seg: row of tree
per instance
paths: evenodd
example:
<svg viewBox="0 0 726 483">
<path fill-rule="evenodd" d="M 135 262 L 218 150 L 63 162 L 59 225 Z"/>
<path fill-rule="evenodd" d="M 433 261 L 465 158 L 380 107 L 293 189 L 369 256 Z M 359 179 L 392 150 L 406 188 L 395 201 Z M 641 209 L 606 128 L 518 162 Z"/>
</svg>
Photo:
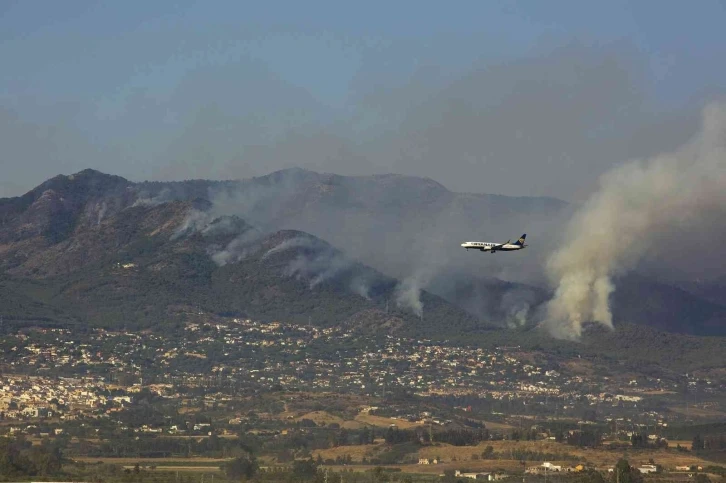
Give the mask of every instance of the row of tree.
<svg viewBox="0 0 726 483">
<path fill-rule="evenodd" d="M 721 450 L 726 449 L 726 434 L 723 434 L 715 436 L 706 436 L 702 438 L 700 434 L 696 434 L 692 441 L 692 451 L 715 450 Z"/>
<path fill-rule="evenodd" d="M 55 476 L 60 475 L 63 457 L 59 448 L 46 443 L 35 447 L 28 441 L 17 439 L 0 438 L 0 474 L 7 477 L 48 476 Z"/>
</svg>

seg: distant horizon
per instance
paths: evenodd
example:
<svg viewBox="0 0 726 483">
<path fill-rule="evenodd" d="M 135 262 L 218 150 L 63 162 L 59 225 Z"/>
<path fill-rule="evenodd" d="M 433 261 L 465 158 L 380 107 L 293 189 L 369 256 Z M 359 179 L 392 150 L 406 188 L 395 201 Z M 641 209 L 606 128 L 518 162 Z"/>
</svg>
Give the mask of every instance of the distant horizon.
<svg viewBox="0 0 726 483">
<path fill-rule="evenodd" d="M 673 151 L 697 134 L 703 107 L 726 98 L 726 6 L 717 0 L 705 0 L 693 5 L 676 2 L 611 2 L 585 5 L 568 0 L 549 2 L 459 2 L 455 7 L 435 2 L 379 2 L 344 6 L 330 1 L 309 5 L 286 1 L 271 5 L 221 0 L 213 5 L 193 0 L 138 2 L 81 1 L 55 4 L 30 0 L 0 5 L 0 139 L 0 197 L 19 195 L 37 184 L 42 173 L 75 172 L 87 166 L 135 180 L 214 179 L 246 179 L 293 166 L 348 176 L 392 173 L 433 179 L 455 192 L 518 194 L 582 203 L 597 186 L 599 177 L 622 163 Z"/>
<path fill-rule="evenodd" d="M 210 178 L 196 178 L 161 180 L 148 179 L 136 180 L 117 174 L 93 168 L 85 168 L 71 174 L 59 173 L 44 179 L 22 193 L 12 196 L 0 196 L 0 199 L 16 198 L 24 195 L 38 187 L 47 181 L 60 176 L 71 177 L 89 171 L 108 176 L 119 177 L 134 184 L 147 183 L 177 183 L 201 181 L 220 182 L 235 182 L 267 177 L 279 172 L 286 172 L 298 170 L 321 175 L 330 175 L 348 178 L 400 177 L 405 178 L 417 179 L 434 182 L 449 192 L 459 194 L 464 194 L 498 196 L 514 198 L 526 198 L 549 199 L 569 204 L 566 200 L 551 196 L 538 196 L 484 192 L 458 191 L 452 190 L 437 180 L 429 177 L 420 176 L 397 173 L 379 173 L 355 175 L 345 175 L 333 172 L 319 171 L 313 169 L 297 166 L 292 167 L 277 169 L 264 174 L 241 178 L 214 179 Z"/>
</svg>

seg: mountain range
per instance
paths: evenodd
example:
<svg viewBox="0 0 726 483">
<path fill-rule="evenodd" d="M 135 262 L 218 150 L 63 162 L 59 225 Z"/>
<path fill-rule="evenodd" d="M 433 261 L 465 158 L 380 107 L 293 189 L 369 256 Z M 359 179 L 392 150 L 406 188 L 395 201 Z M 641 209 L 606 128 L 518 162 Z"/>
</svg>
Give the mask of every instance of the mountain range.
<svg viewBox="0 0 726 483">
<path fill-rule="evenodd" d="M 391 330 L 414 327 L 417 332 L 427 333 L 427 326 L 422 314 L 400 309 L 395 301 L 398 284 L 394 279 L 351 259 L 327 243 L 307 233 L 291 230 L 264 232 L 234 215 L 212 215 L 210 202 L 202 199 L 153 202 L 145 199 L 132 182 L 86 170 L 75 175 L 55 177 L 20 198 L 0 200 L 0 265 L 4 271 L 0 283 L 1 307 L 5 321 L 26 324 L 74 324 L 91 326 L 143 328 L 177 322 L 199 312 L 324 325 L 353 323 L 368 331 L 383 325 Z M 421 297 L 431 321 L 444 319 L 460 330 L 477 331 L 481 325 L 464 311 L 425 291 Z"/>
<path fill-rule="evenodd" d="M 324 325 L 346 324 L 366 332 L 404 332 L 425 336 L 446 336 L 454 334 L 492 334 L 496 328 L 522 329 L 533 326 L 534 315 L 550 295 L 546 287 L 511 277 L 512 272 L 528 273 L 528 268 L 539 261 L 536 249 L 522 257 L 463 254 L 457 244 L 486 230 L 515 235 L 526 226 L 545 247 L 548 221 L 568 216 L 570 206 L 557 199 L 453 193 L 431 179 L 394 175 L 350 177 L 293 169 L 240 181 L 133 182 L 91 170 L 52 178 L 20 197 L 0 199 L 0 314 L 6 323 L 20 326 L 37 324 L 144 328 L 181 323 L 200 314 L 229 315 Z M 612 301 L 616 323 L 639 324 L 667 332 L 701 335 L 726 335 L 726 306 L 704 286 L 662 284 L 636 274 L 619 279 Z"/>
</svg>

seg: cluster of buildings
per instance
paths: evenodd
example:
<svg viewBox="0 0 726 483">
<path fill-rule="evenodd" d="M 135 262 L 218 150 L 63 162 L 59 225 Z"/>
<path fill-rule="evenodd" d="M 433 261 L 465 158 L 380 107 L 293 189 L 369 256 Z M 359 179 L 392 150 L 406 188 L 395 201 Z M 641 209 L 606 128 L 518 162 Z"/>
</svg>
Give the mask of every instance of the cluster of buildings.
<svg viewBox="0 0 726 483">
<path fill-rule="evenodd" d="M 544 462 L 540 465 L 532 466 L 525 469 L 525 474 L 538 474 L 540 475 L 550 473 L 576 473 L 584 471 L 587 469 L 584 465 L 580 464 L 573 466 L 569 466 L 557 465 L 550 462 Z M 635 467 L 640 473 L 645 474 L 655 473 L 659 471 L 658 467 L 653 464 L 644 464 Z M 612 473 L 616 470 L 612 467 L 606 469 L 607 473 Z M 605 471 L 605 469 L 600 470 Z"/>
<path fill-rule="evenodd" d="M 575 473 L 580 472 L 585 470 L 584 465 L 580 464 L 573 466 L 567 466 L 557 465 L 550 462 L 543 462 L 541 465 L 531 466 L 525 469 L 525 474 L 537 474 L 558 473 L 562 472 L 569 473 Z"/>
<path fill-rule="evenodd" d="M 507 478 L 511 475 L 505 473 L 481 472 L 463 472 L 459 470 L 455 470 L 454 475 L 455 478 L 464 478 L 477 480 L 482 481 L 499 481 Z"/>
<path fill-rule="evenodd" d="M 267 323 L 246 319 L 232 318 L 209 323 L 189 323 L 179 332 L 161 333 L 97 330 L 80 334 L 64 329 L 38 329 L 7 336 L 5 342 L 12 349 L 5 354 L 0 380 L 0 406 L 5 418 L 39 417 L 93 410 L 118 411 L 132 402 L 132 394 L 144 387 L 167 397 L 182 397 L 172 389 L 179 386 L 211 388 L 204 397 L 207 404 L 215 404 L 230 395 L 272 390 L 327 391 L 384 397 L 387 391 L 403 390 L 424 397 L 469 396 L 542 405 L 564 414 L 582 406 L 630 408 L 636 411 L 648 394 L 678 390 L 676 383 L 653 378 L 619 380 L 605 375 L 590 374 L 585 377 L 545 354 L 524 354 L 516 347 L 489 349 L 460 346 L 404 337 L 387 336 L 373 340 L 358 337 L 352 329 L 275 322 Z M 662 414 L 651 417 L 663 424 Z"/>
<path fill-rule="evenodd" d="M 105 383 L 97 378 L 81 377 L 77 378 L 61 377 L 49 377 L 21 375 L 0 375 L 0 417 L 5 420 L 58 417 L 60 419 L 71 419 L 90 412 L 94 412 L 107 405 L 110 401 Z"/>
</svg>

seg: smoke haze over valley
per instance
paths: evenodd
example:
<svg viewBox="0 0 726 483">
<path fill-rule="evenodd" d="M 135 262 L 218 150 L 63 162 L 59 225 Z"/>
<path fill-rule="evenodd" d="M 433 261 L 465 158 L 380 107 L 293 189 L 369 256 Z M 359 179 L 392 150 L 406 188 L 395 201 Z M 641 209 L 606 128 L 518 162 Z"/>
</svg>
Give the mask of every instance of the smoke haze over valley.
<svg viewBox="0 0 726 483">
<path fill-rule="evenodd" d="M 208 181 L 135 183 L 89 170 L 73 175 L 55 177 L 21 198 L 2 200 L 4 264 L 10 276 L 59 281 L 93 266 L 112 280 L 119 275 L 113 264 L 131 265 L 145 277 L 190 277 L 165 288 L 170 305 L 156 307 L 168 314 L 178 297 L 200 283 L 220 291 L 195 300 L 216 312 L 275 313 L 294 318 L 312 316 L 317 311 L 286 312 L 281 293 L 266 302 L 257 301 L 256 291 L 295 279 L 294 299 L 320 296 L 332 290 L 378 311 L 386 321 L 389 310 L 415 317 L 421 327 L 443 323 L 441 310 L 464 310 L 455 315 L 469 331 L 497 327 L 516 329 L 541 326 L 557 337 L 579 339 L 585 322 L 613 323 L 595 311 L 584 316 L 568 307 L 551 312 L 562 301 L 563 291 L 545 278 L 548 259 L 554 253 L 568 261 L 567 252 L 603 255 L 596 243 L 581 242 L 570 249 L 567 244 L 578 240 L 563 228 L 569 219 L 572 227 L 590 209 L 587 203 L 572 217 L 571 206 L 552 198 L 525 198 L 453 193 L 432 180 L 396 175 L 350 177 L 293 169 L 240 181 Z M 630 292 L 646 294 L 655 301 L 650 306 L 636 307 L 628 299 L 613 293 L 615 321 L 649 325 L 656 321 L 668 331 L 701 334 L 722 334 L 726 307 L 698 297 L 699 290 L 690 294 L 644 277 L 633 286 L 624 268 L 636 268 L 636 256 L 627 267 L 602 273 L 606 276 L 620 276 Z M 527 226 L 532 246 L 521 253 L 488 255 L 463 251 L 458 245 L 462 240 L 477 238 L 479 225 L 495 232 L 515 233 L 519 226 Z M 236 275 L 223 288 L 214 281 L 228 271 L 260 271 L 264 278 L 244 276 L 247 295 L 234 294 Z M 599 309 L 611 312 L 610 291 Z M 670 226 L 667 218 L 658 224 L 658 234 Z M 663 313 L 667 300 L 682 300 Z M 276 312 L 266 308 L 273 299 L 280 305 Z M 585 263 L 569 267 L 592 272 Z M 349 309 L 329 314 L 350 317 Z M 632 254 L 634 248 L 624 244 L 619 249 Z M 690 310 L 683 314 L 678 303 L 688 304 Z M 576 287 L 578 295 L 589 286 L 584 283 Z M 434 294 L 452 305 L 445 309 Z M 451 330 L 451 319 L 440 328 Z M 657 252 L 658 238 L 650 242 Z M 706 211 L 702 223 L 711 222 Z M 683 292 L 676 298 L 669 290 Z M 698 208 L 689 218 L 693 224 Z M 556 287 L 555 298 L 546 304 Z M 706 256 L 719 256 L 717 249 Z M 272 263 L 284 256 L 285 263 Z"/>
</svg>

